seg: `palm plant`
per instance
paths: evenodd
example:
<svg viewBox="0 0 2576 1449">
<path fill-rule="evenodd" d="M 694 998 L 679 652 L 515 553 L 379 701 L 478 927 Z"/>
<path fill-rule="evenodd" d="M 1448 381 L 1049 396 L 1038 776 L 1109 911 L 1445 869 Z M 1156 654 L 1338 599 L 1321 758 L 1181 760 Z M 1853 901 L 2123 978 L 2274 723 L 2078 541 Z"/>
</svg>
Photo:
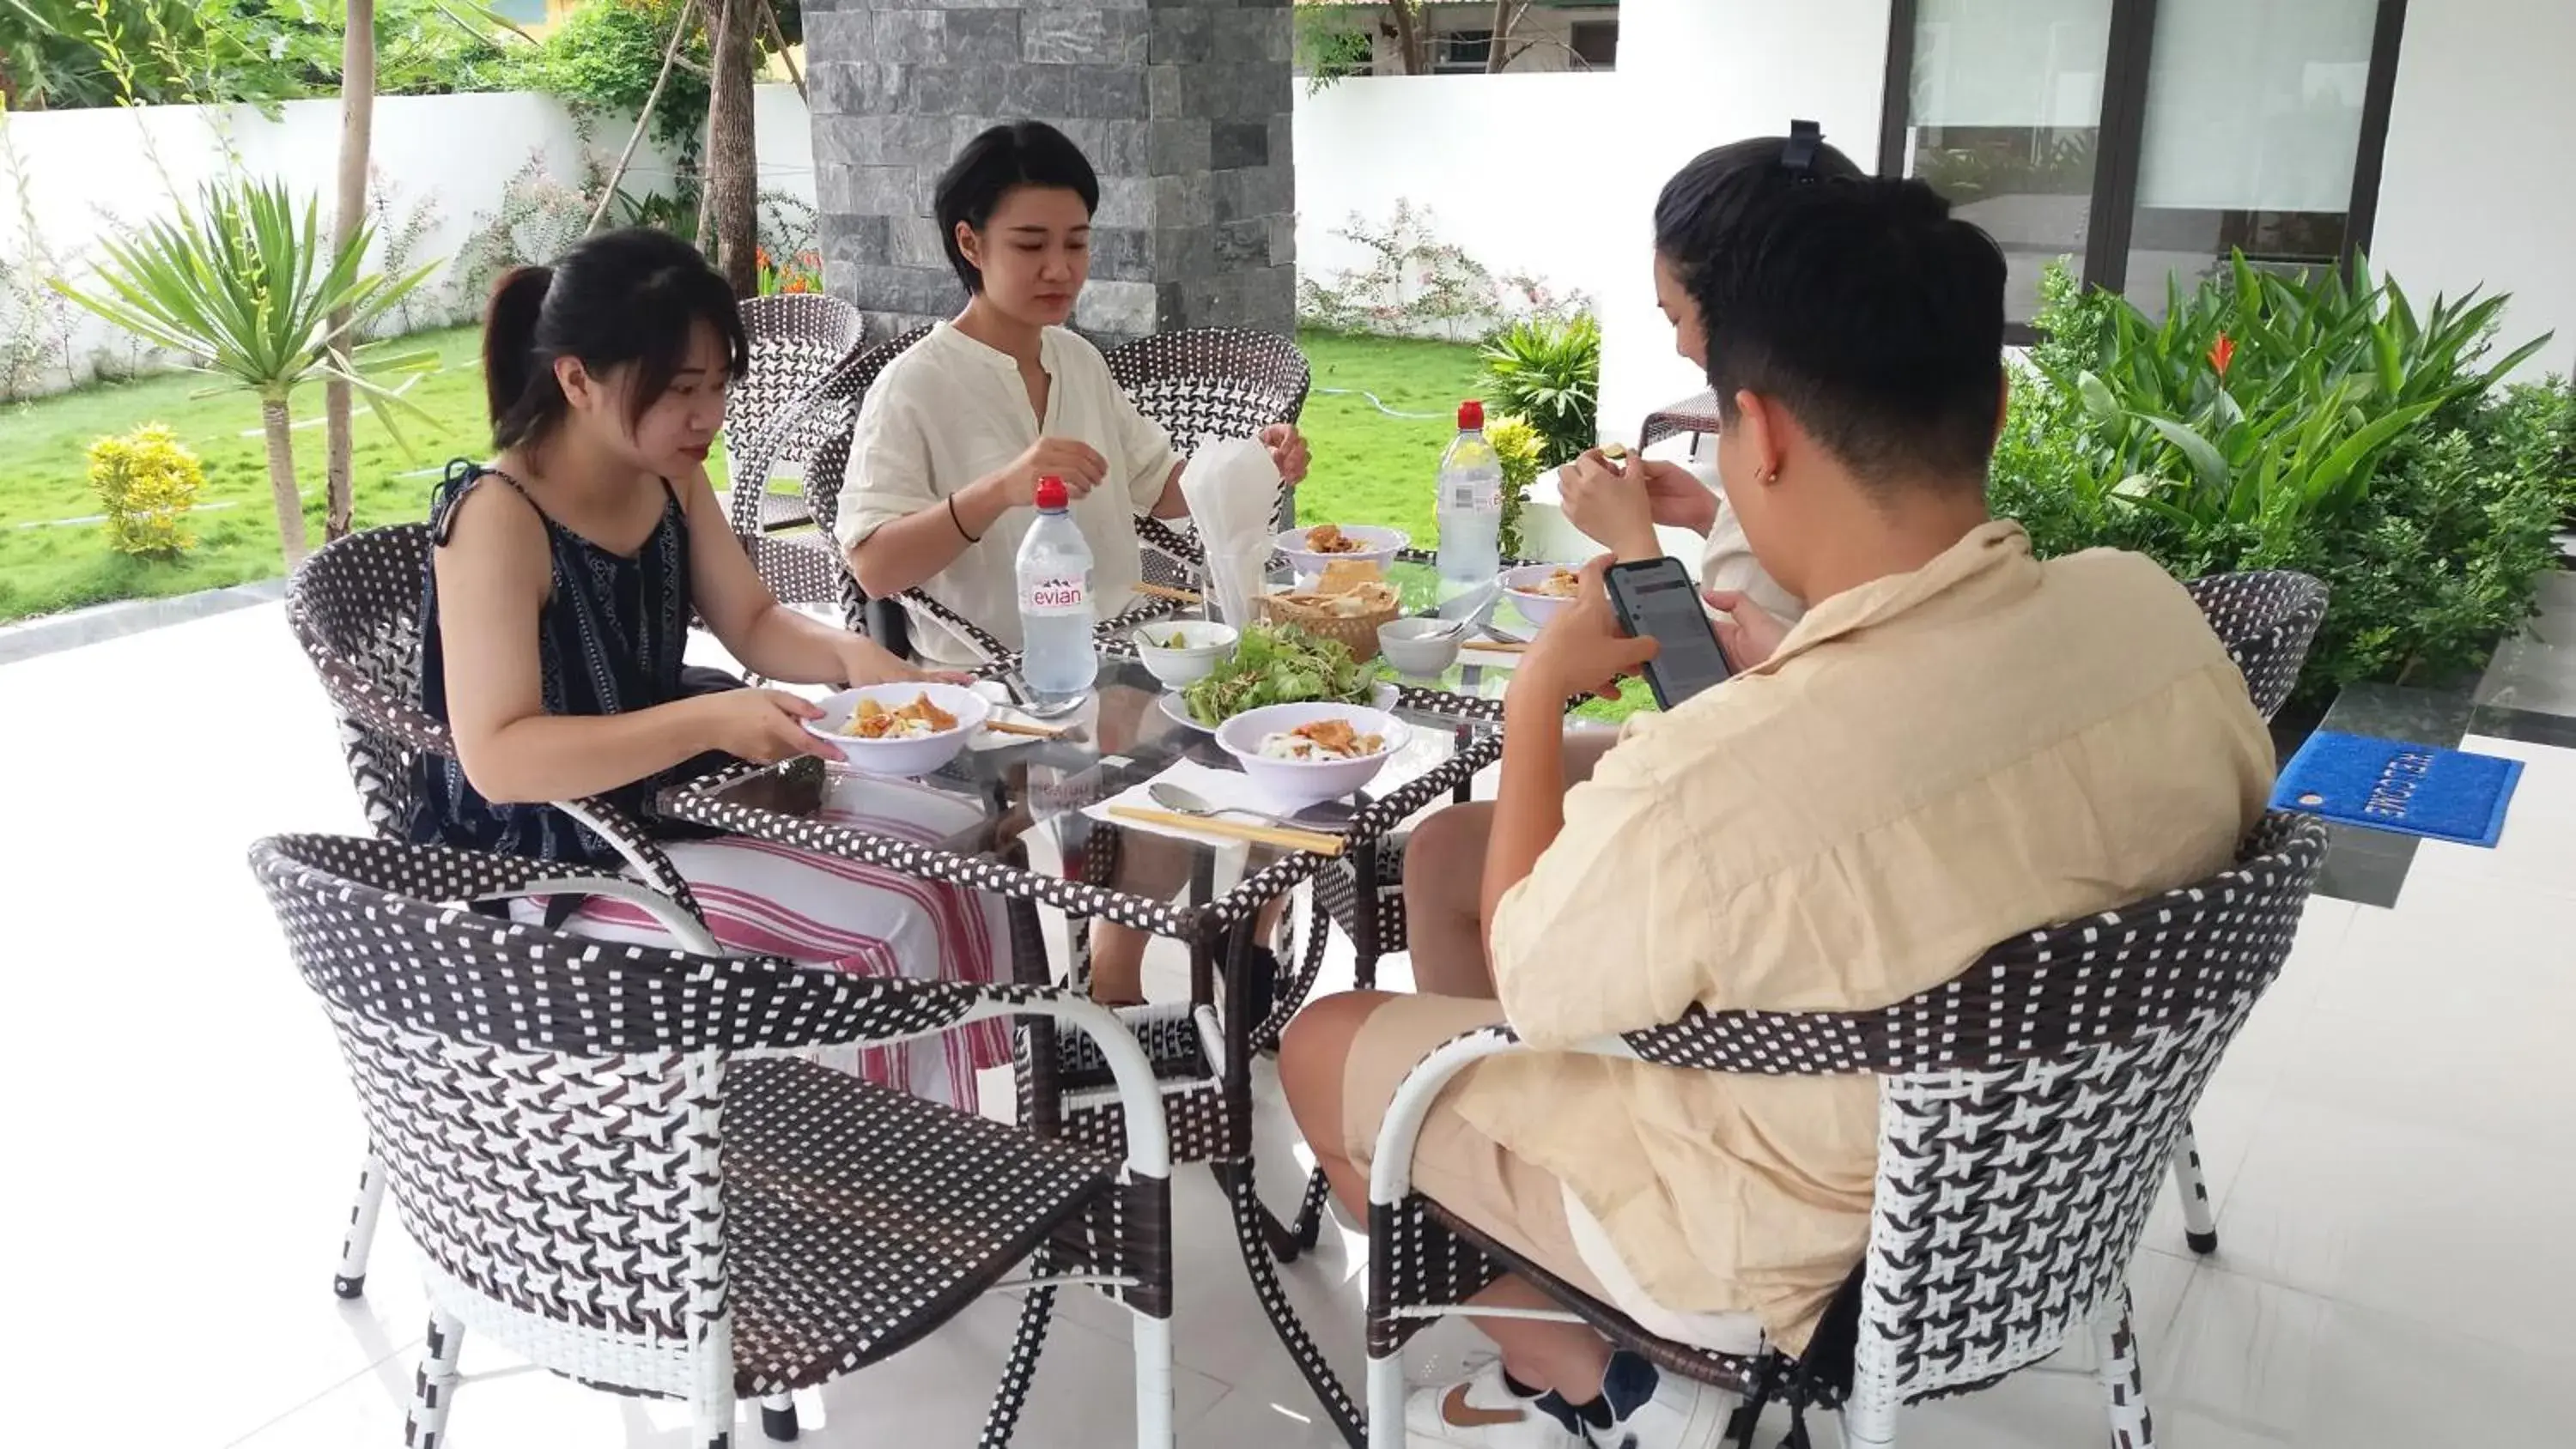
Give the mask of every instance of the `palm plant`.
<svg viewBox="0 0 2576 1449">
<path fill-rule="evenodd" d="M 424 371 L 436 361 L 427 350 L 356 361 L 355 339 L 423 280 L 434 267 L 391 278 L 364 269 L 374 228 L 362 225 L 336 252 L 325 246 L 312 200 L 298 207 L 283 185 L 235 179 L 208 184 L 196 212 L 155 223 L 129 238 L 102 243 L 105 258 L 97 269 L 103 293 L 86 293 L 58 280 L 54 286 L 83 306 L 146 342 L 186 357 L 191 368 L 253 393 L 260 400 L 273 498 L 287 565 L 292 569 L 308 552 L 304 514 L 293 463 L 291 401 L 298 387 L 315 380 L 343 379 L 399 439 L 395 408 L 421 413 L 376 379 L 391 373 Z"/>
</svg>

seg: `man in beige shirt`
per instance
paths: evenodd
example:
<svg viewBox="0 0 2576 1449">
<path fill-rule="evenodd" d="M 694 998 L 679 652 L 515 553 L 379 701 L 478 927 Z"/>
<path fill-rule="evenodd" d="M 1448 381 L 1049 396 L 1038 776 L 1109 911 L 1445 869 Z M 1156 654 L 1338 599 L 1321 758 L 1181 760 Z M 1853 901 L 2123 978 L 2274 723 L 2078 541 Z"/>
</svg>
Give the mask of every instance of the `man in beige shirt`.
<svg viewBox="0 0 2576 1449">
<path fill-rule="evenodd" d="M 1562 702 L 1640 667 L 1653 644 L 1620 635 L 1592 564 L 1582 597 L 1543 631 L 1512 685 L 1481 908 L 1500 1002 L 1356 992 L 1319 1002 L 1293 1024 L 1280 1064 L 1291 1105 L 1344 1204 L 1361 1211 L 1376 1133 L 1397 1083 L 1433 1047 L 1465 1029 L 1506 1019 L 1534 1049 L 1471 1068 L 1434 1104 L 1411 1163 L 1416 1187 L 1558 1276 L 1631 1309 L 1798 1352 L 1866 1245 L 1875 1159 L 1877 1083 L 1871 1078 L 1772 1078 L 1680 1070 L 1565 1051 L 1584 1040 L 1672 1021 L 1689 1009 L 1847 1010 L 1881 1007 L 1950 980 L 1997 940 L 2151 895 L 2220 869 L 2264 806 L 2274 760 L 2241 678 L 2185 591 L 2148 559 L 2105 551 L 2039 564 L 2018 524 L 1986 516 L 1983 481 L 2003 398 L 2001 254 L 1919 181 L 1820 178 L 1787 166 L 1774 139 L 1713 151 L 1673 182 L 1701 187 L 1704 221 L 1670 265 L 1708 325 L 1708 373 L 1726 414 L 1718 461 L 1730 500 L 1765 571 L 1812 609 L 1791 629 L 1742 609 L 1723 633 L 1741 674 L 1661 715 L 1635 719 L 1586 784 L 1564 788 Z M 1416 1394 L 1407 1411 L 1412 1443 L 1507 1449 L 1700 1449 L 1719 1440 L 1731 1401 L 1562 1322 L 1476 1319 L 1503 1348 L 1499 1366 Z M 1548 1306 L 1530 1284 L 1506 1278 L 1479 1301 L 1499 1308 Z"/>
</svg>

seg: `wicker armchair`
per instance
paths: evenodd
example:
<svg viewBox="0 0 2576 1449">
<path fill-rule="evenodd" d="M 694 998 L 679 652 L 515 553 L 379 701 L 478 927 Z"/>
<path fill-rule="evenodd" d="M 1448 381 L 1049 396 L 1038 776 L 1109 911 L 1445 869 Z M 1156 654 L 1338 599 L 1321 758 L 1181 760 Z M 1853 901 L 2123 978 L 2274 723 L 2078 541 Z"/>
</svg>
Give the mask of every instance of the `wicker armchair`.
<svg viewBox="0 0 2576 1449">
<path fill-rule="evenodd" d="M 2294 686 L 2327 605 L 2327 587 L 2307 575 L 2284 571 L 2215 574 L 2185 584 L 2230 655 L 2245 675 L 2254 706 L 2268 720 L 2278 711 Z M 1408 949 L 1408 927 L 1403 891 L 1404 834 L 1382 841 L 1374 853 L 1337 863 L 1316 878 L 1317 901 L 1353 942 L 1362 986 L 1372 983 L 1378 958 Z M 2194 1136 L 2186 1129 L 2173 1162 L 2177 1188 L 2185 1212 L 2187 1241 L 2197 1253 L 2213 1253 L 2219 1243 Z M 1307 946 L 1320 966 L 1321 921 Z"/>
<path fill-rule="evenodd" d="M 2268 721 L 2279 711 L 2294 687 L 2328 606 L 2328 587 L 2313 577 L 2287 570 L 2212 574 L 2185 584 L 2220 640 L 2245 676 L 2254 707 Z"/>
<path fill-rule="evenodd" d="M 370 827 L 389 839 L 405 835 L 414 802 L 414 768 L 423 754 L 453 755 L 449 731 L 421 710 L 421 609 L 431 544 L 427 525 L 409 524 L 356 533 L 335 541 L 308 558 L 289 581 L 287 620 L 331 699 L 348 768 Z M 611 801 L 595 798 L 556 804 L 624 856 L 641 876 L 693 920 L 701 915 L 687 884 L 640 823 Z M 362 1172 L 335 1279 L 335 1290 L 343 1299 L 361 1297 L 382 1194 L 382 1167 L 371 1158 Z"/>
<path fill-rule="evenodd" d="M 1409 1188 L 1410 1159 L 1424 1117 L 1441 1087 L 1473 1061 L 1520 1048 L 1508 1027 L 1469 1033 L 1435 1050 L 1400 1087 L 1379 1137 L 1370 1189 L 1368 1442 L 1386 1449 L 1404 1442 L 1401 1346 L 1506 1270 L 1530 1277 L 1583 1321 L 1668 1370 L 1748 1395 L 1736 1432 L 1749 1446 L 1764 1399 L 1784 1396 L 1800 1419 L 1791 1442 L 1803 1443 L 1805 1410 L 1840 1408 L 1849 1445 L 1892 1446 L 1901 1406 L 1984 1387 L 2049 1356 L 2085 1328 L 2098 1347 L 2116 1445 L 2152 1449 L 2152 1434 L 2124 1280 L 2165 1162 L 2221 1052 L 2286 959 L 2324 848 L 2324 828 L 2311 818 L 2273 814 L 2246 840 L 2231 871 L 2118 912 L 2042 930 L 1998 946 L 1951 983 L 1877 1012 L 1702 1014 L 1590 1048 L 1684 1069 L 1795 1075 L 1873 1073 L 1881 1078 L 1879 1161 L 1868 1253 L 1803 1359 L 1734 1356 L 1660 1338 L 1474 1233 Z"/>
<path fill-rule="evenodd" d="M 858 633 L 871 633 L 868 603 L 846 565 L 835 532 L 838 496 L 844 486 L 853 446 L 857 412 L 866 391 L 891 360 L 931 330 L 923 326 L 864 351 L 826 379 L 788 431 L 783 456 L 804 459 L 804 492 L 796 499 L 797 523 L 813 525 L 800 532 L 745 533 L 739 517 L 734 524 L 764 581 L 782 602 L 801 605 L 838 605 L 846 627 Z M 770 505 L 764 504 L 763 519 L 770 519 Z"/>
<path fill-rule="evenodd" d="M 1172 1442 L 1167 1130 L 1149 1066 L 1135 1041 L 1106 1010 L 1058 990 L 895 981 L 800 968 L 784 961 L 613 945 L 497 920 L 476 905 L 571 888 L 542 862 L 353 838 L 301 835 L 260 842 L 251 858 L 305 980 L 324 1003 L 406 1225 L 422 1248 L 432 1315 L 405 1442 L 442 1449 L 467 1326 L 542 1367 L 601 1387 L 688 1400 L 699 1446 L 728 1445 L 738 1397 L 760 1397 L 769 1438 L 797 1436 L 790 1391 L 823 1383 L 913 1345 L 1029 1260 L 1039 1269 L 981 1442 L 1006 1444 L 1033 1375 L 1059 1277 L 1089 1282 L 1133 1312 L 1139 1446 Z M 1124 1110 L 1124 1157 L 1027 1133 L 877 1087 L 787 1053 L 916 1036 L 992 1016 L 1042 1017 L 1086 1031 L 1117 1082 Z"/>
<path fill-rule="evenodd" d="M 1113 378 L 1139 410 L 1165 430 L 1178 452 L 1193 452 L 1203 438 L 1255 438 L 1266 426 L 1298 422 L 1312 383 L 1309 364 L 1292 339 L 1253 330 L 1210 328 L 1151 335 L 1104 354 Z M 1198 588 L 1205 556 L 1194 538 L 1151 518 L 1139 521 L 1147 581 L 1176 588 Z M 1284 528 L 1294 504 L 1284 489 L 1280 506 Z"/>
<path fill-rule="evenodd" d="M 770 469 L 781 461 L 809 457 L 822 440 L 809 421 L 809 405 L 860 352 L 862 317 L 848 302 L 824 294 L 804 293 L 752 298 L 741 303 L 740 310 L 750 344 L 749 369 L 728 397 L 725 426 L 730 516 L 735 532 L 745 536 L 804 524 L 811 517 L 801 501 L 791 496 L 772 497 L 765 484 Z"/>
</svg>

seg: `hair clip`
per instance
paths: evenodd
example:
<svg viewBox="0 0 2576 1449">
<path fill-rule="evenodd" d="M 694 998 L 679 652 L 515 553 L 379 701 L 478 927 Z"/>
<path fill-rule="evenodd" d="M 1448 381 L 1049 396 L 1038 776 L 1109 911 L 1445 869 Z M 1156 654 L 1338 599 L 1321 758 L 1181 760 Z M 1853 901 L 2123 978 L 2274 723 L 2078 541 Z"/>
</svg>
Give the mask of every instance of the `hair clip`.
<svg viewBox="0 0 2576 1449">
<path fill-rule="evenodd" d="M 1788 139 L 1783 146 L 1780 162 L 1782 169 L 1794 179 L 1801 182 L 1814 180 L 1813 168 L 1822 144 L 1820 123 L 1808 120 L 1792 120 Z"/>
</svg>

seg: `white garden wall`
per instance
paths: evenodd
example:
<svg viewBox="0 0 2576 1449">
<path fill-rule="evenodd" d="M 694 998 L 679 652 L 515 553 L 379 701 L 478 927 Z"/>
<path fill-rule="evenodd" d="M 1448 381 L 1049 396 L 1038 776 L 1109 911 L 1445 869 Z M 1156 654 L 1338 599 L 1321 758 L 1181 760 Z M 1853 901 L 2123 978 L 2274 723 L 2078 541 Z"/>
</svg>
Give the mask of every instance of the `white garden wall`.
<svg viewBox="0 0 2576 1449">
<path fill-rule="evenodd" d="M 1591 121 L 1614 102 L 1619 78 L 1611 73 L 1508 73 L 1500 75 L 1363 77 L 1345 80 L 1294 102 L 1294 143 L 1297 162 L 1297 256 L 1301 277 L 1325 277 L 1366 268 L 1371 253 L 1344 235 L 1355 212 L 1371 230 L 1383 230 L 1400 201 L 1431 211 L 1435 239 L 1460 246 L 1497 276 L 1530 273 L 1563 290 L 1595 294 L 1615 261 L 1586 180 L 1597 169 L 1602 135 Z"/>
<path fill-rule="evenodd" d="M 328 226 L 340 135 L 337 100 L 286 103 L 273 119 L 247 107 L 158 107 L 13 114 L 0 123 L 0 261 L 16 280 L 56 272 L 82 284 L 101 238 L 175 214 L 178 202 L 235 164 L 254 178 L 282 178 L 317 201 Z M 449 260 L 498 208 L 510 179 L 539 156 L 546 175 L 569 186 L 582 175 L 584 138 L 601 168 L 613 162 L 631 122 L 604 117 L 585 128 L 550 96 L 513 93 L 381 98 L 377 103 L 371 159 L 392 231 L 420 218 L 407 260 L 411 267 Z M 0 330 L 37 329 L 46 356 L 29 392 L 54 392 L 97 375 L 131 370 L 140 359 L 126 335 L 78 310 L 43 299 L 34 318 L 23 315 L 28 289 L 14 284 L 0 301 Z M 756 98 L 762 187 L 812 200 L 812 153 L 805 107 L 790 86 L 762 86 Z M 443 274 L 432 276 L 412 317 L 422 326 L 470 315 L 479 303 Z M 622 185 L 632 195 L 669 188 L 672 163 L 647 140 Z M 39 245 L 29 245 L 29 217 Z"/>
<path fill-rule="evenodd" d="M 1526 271 L 1594 298 L 1604 326 L 1603 424 L 1607 434 L 1632 438 L 1646 413 L 1703 385 L 1691 366 L 1674 355 L 1671 332 L 1654 303 L 1651 272 L 1652 208 L 1664 180 L 1700 150 L 1751 135 L 1783 133 L 1792 117 L 1819 120 L 1829 138 L 1867 166 L 1875 161 L 1889 18 L 1889 0 L 1816 0 L 1785 6 L 1766 0 L 1624 0 L 1617 70 L 1606 73 L 1361 78 L 1337 83 L 1295 105 L 1299 266 L 1307 276 L 1344 271 L 1365 263 L 1363 251 L 1335 234 L 1354 210 L 1381 226 L 1399 198 L 1431 209 L 1439 234 L 1498 273 Z"/>
</svg>

